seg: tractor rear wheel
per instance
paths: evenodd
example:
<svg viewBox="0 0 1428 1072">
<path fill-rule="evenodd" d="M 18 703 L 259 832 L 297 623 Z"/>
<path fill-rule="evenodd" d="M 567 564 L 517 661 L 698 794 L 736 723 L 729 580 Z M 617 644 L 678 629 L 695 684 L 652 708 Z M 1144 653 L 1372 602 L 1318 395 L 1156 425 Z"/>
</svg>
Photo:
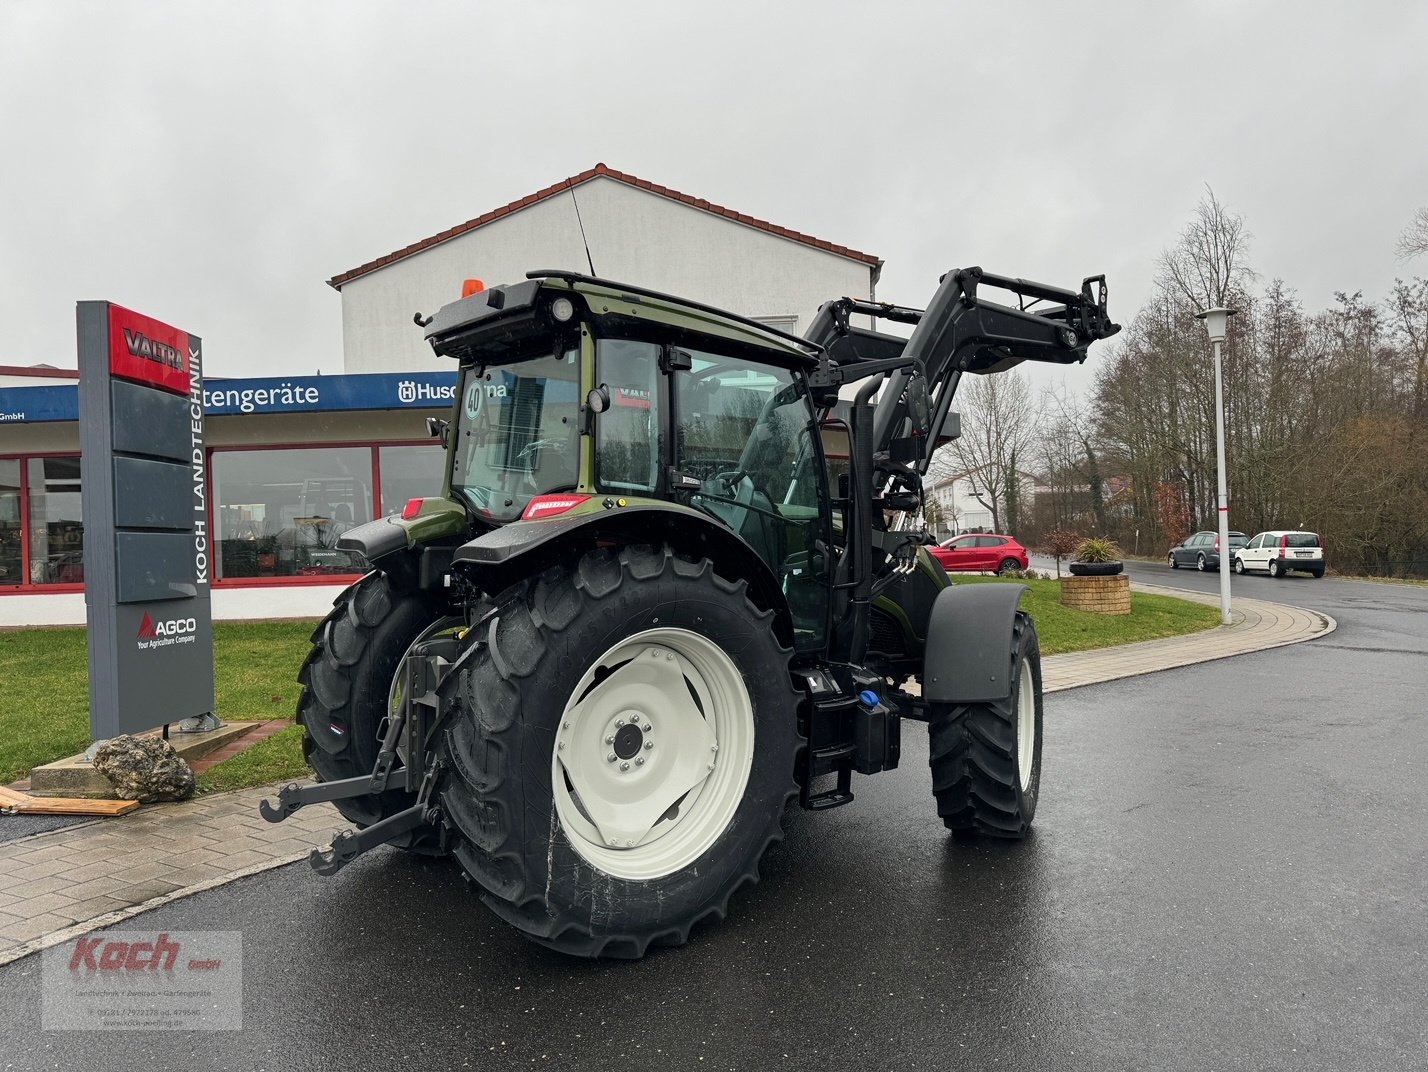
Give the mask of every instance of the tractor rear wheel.
<svg viewBox="0 0 1428 1072">
<path fill-rule="evenodd" d="M 1033 621 L 1023 612 L 1016 613 L 1010 652 L 1010 695 L 992 702 L 936 705 L 929 727 L 930 762 L 937 809 L 947 828 L 959 838 L 977 835 L 1016 839 L 1025 837 L 1031 826 L 1038 800 L 1042 749 L 1043 698 L 1039 644 Z"/>
<path fill-rule="evenodd" d="M 452 851 L 498 915 L 539 944 L 576 956 L 639 958 L 651 944 L 683 945 L 696 922 L 722 919 L 733 892 L 757 881 L 761 856 L 781 835 L 781 813 L 794 794 L 798 697 L 788 673 L 791 652 L 775 636 L 773 615 L 750 602 L 745 583 L 720 577 L 708 560 L 688 561 L 661 547 L 590 551 L 575 563 L 516 584 L 496 598 L 495 609 L 472 630 L 473 650 L 457 684 L 461 702 L 441 745 L 448 772 L 440 788 L 443 811 L 460 834 Z"/>
<path fill-rule="evenodd" d="M 312 634 L 312 648 L 297 677 L 303 687 L 297 706 L 297 721 L 305 727 L 302 744 L 304 757 L 320 781 L 332 781 L 370 774 L 377 758 L 382 721 L 400 706 L 404 683 L 402 671 L 405 655 L 417 641 L 461 624 L 461 619 L 448 617 L 442 603 L 422 594 L 398 593 L 382 573 L 372 572 L 338 595 L 333 610 Z M 334 801 L 339 813 L 359 827 L 367 827 L 409 806 L 413 798 L 402 789 L 389 789 L 386 793 Z M 428 854 L 439 854 L 437 834 L 429 827 L 422 827 L 393 841 L 397 846 Z"/>
</svg>

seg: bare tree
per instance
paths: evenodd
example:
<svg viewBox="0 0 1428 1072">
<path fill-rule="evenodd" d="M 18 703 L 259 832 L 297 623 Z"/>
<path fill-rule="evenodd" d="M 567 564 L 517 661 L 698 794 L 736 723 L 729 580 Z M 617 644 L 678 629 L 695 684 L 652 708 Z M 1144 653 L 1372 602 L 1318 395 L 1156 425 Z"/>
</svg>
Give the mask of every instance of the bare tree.
<svg viewBox="0 0 1428 1072">
<path fill-rule="evenodd" d="M 1016 471 L 1016 458 L 1027 456 L 1036 436 L 1038 421 L 1028 381 L 1016 372 L 970 377 L 959 394 L 963 433 L 952 445 L 950 459 L 945 454 L 936 459 L 944 473 L 956 464 L 971 484 L 974 496 L 980 504 L 991 512 L 994 530 L 1002 531 L 1008 481 Z"/>
<path fill-rule="evenodd" d="M 1398 238 L 1395 248 L 1401 258 L 1408 259 L 1428 252 L 1428 207 L 1423 207 L 1418 209 L 1413 218 Z"/>
<path fill-rule="evenodd" d="M 1182 232 L 1177 244 L 1161 254 L 1159 264 L 1170 287 L 1196 310 L 1227 305 L 1233 294 L 1247 288 L 1255 275 L 1244 262 L 1251 236 L 1245 228 L 1242 217 L 1227 210 L 1217 199 L 1212 189 L 1206 185 L 1207 192 L 1197 206 L 1195 215 Z"/>
</svg>

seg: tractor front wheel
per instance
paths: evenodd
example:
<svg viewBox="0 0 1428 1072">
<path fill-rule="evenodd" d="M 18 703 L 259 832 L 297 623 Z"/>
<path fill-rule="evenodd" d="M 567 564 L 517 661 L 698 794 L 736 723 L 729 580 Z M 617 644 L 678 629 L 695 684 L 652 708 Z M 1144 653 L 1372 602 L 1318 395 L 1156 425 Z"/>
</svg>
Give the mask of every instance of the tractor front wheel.
<svg viewBox="0 0 1428 1072">
<path fill-rule="evenodd" d="M 935 705 L 929 727 L 930 761 L 937 810 L 947 828 L 959 839 L 979 835 L 1013 839 L 1025 837 L 1031 826 L 1038 800 L 1042 749 L 1043 700 L 1039 642 L 1030 616 L 1017 612 L 1009 655 L 1010 689 L 1007 698 L 989 702 Z"/>
<path fill-rule="evenodd" d="M 722 578 L 708 560 L 689 561 L 662 547 L 589 551 L 574 564 L 519 583 L 497 597 L 494 611 L 472 630 L 473 650 L 458 685 L 462 702 L 444 737 L 443 756 L 450 769 L 440 790 L 444 811 L 461 835 L 453 851 L 495 912 L 535 942 L 575 956 L 638 958 L 653 944 L 683 945 L 696 922 L 721 919 L 735 890 L 757 881 L 760 858 L 781 835 L 781 814 L 794 793 L 798 697 L 789 675 L 790 650 L 776 638 L 773 614 L 752 604 L 744 582 Z"/>
</svg>

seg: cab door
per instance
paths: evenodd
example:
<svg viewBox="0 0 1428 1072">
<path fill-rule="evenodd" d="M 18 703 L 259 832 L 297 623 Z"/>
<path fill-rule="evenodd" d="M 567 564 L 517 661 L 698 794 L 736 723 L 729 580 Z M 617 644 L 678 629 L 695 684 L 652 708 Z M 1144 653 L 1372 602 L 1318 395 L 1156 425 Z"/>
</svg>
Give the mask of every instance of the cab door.
<svg viewBox="0 0 1428 1072">
<path fill-rule="evenodd" d="M 827 643 L 831 603 L 832 533 L 821 438 L 804 382 L 788 370 L 739 355 L 680 348 L 677 360 L 669 360 L 669 433 L 673 470 L 679 474 L 681 486 L 671 496 L 709 514 L 733 530 L 762 558 L 778 578 L 792 615 L 797 651 L 820 651 Z"/>
</svg>

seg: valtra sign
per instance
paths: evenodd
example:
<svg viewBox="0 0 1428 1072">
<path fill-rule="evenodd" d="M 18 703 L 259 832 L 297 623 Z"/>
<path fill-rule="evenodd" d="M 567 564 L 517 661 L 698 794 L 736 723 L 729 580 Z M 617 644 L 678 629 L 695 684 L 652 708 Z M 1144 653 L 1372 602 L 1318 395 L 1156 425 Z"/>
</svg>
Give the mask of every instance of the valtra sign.
<svg viewBox="0 0 1428 1072">
<path fill-rule="evenodd" d="M 119 378 L 179 394 L 188 394 L 190 385 L 188 346 L 189 334 L 119 306 L 110 304 L 109 309 L 109 365 L 111 374 Z"/>
</svg>

